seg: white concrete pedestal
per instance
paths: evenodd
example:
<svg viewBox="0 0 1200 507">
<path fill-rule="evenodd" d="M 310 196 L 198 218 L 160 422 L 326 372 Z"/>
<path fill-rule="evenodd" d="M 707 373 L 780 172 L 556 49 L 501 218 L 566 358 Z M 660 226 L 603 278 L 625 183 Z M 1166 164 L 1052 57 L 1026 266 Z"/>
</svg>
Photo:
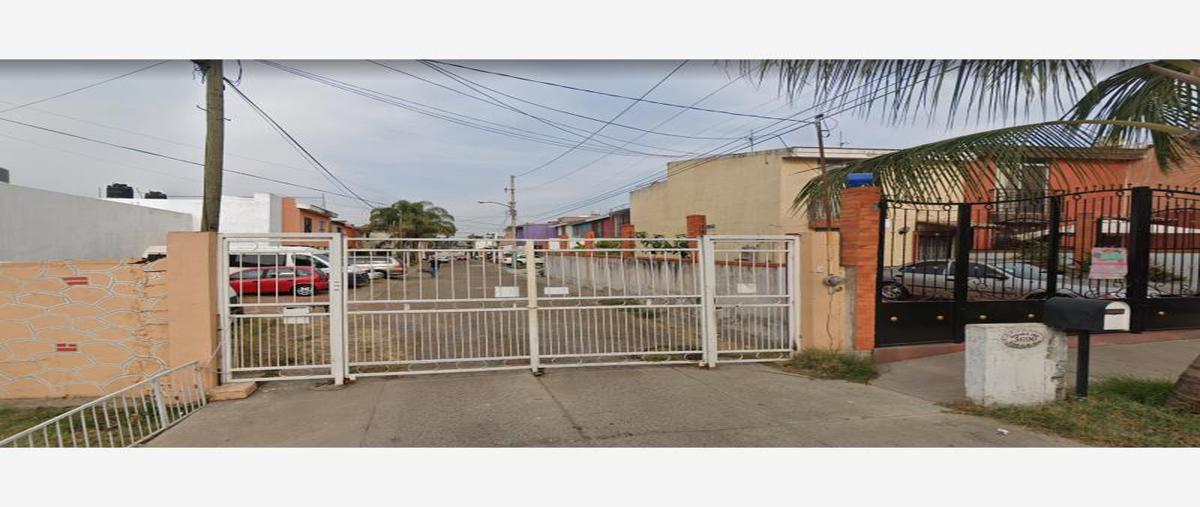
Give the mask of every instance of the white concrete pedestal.
<svg viewBox="0 0 1200 507">
<path fill-rule="evenodd" d="M 1043 403 L 1062 399 L 1065 395 L 1065 379 L 1067 355 L 1067 339 L 1065 333 L 1041 324 L 973 324 L 966 326 L 965 378 L 967 398 L 976 403 L 987 406 L 997 404 L 1025 405 Z"/>
</svg>

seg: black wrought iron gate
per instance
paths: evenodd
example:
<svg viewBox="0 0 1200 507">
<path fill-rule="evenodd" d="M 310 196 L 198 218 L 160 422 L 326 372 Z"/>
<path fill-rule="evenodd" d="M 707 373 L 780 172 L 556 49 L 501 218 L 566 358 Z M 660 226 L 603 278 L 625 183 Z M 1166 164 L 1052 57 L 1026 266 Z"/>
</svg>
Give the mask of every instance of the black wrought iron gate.
<svg viewBox="0 0 1200 507">
<path fill-rule="evenodd" d="M 1043 301 L 1051 296 L 1117 299 L 1129 302 L 1133 309 L 1133 332 L 1200 327 L 1200 192 L 1171 188 L 1101 188 L 1043 195 L 998 190 L 988 201 L 946 203 L 886 200 L 881 202 L 876 328 L 877 347 L 960 341 L 966 323 L 1040 322 Z"/>
</svg>

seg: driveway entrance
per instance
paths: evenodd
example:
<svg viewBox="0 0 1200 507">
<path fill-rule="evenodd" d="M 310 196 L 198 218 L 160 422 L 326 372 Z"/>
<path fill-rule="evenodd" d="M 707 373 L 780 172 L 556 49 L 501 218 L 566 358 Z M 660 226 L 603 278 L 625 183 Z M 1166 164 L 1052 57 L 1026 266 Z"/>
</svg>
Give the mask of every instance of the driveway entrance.
<svg viewBox="0 0 1200 507">
<path fill-rule="evenodd" d="M 315 382 L 268 383 L 246 400 L 212 403 L 149 443 L 154 447 L 346 446 L 422 447 L 521 446 L 930 446 L 1053 446 L 1079 444 L 1007 425 L 1008 435 L 996 431 L 999 423 L 989 419 L 948 413 L 934 403 L 876 387 L 837 381 L 812 380 L 757 364 L 737 364 L 708 369 L 691 366 L 558 369 L 539 377 L 498 372 L 364 379 L 334 391 Z"/>
</svg>

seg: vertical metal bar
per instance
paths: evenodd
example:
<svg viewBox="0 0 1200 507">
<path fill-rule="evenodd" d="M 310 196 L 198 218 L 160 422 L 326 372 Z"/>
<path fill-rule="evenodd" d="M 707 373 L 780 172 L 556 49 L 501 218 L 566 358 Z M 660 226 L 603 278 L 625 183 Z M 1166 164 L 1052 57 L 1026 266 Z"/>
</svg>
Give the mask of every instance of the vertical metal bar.
<svg viewBox="0 0 1200 507">
<path fill-rule="evenodd" d="M 798 289 L 799 280 L 799 253 L 800 241 L 798 237 L 793 237 L 785 244 L 787 248 L 785 272 L 788 307 L 787 334 L 793 350 L 799 352 L 801 348 L 801 338 L 799 334 L 800 322 L 800 293 Z M 875 296 L 878 297 L 878 289 Z"/>
<path fill-rule="evenodd" d="M 1126 295 L 1132 310 L 1130 332 L 1141 333 L 1146 327 L 1147 300 L 1149 277 L 1149 259 L 1151 235 L 1151 222 L 1153 190 L 1149 187 L 1134 187 L 1130 199 L 1130 220 L 1127 283 Z"/>
<path fill-rule="evenodd" d="M 526 260 L 525 264 L 526 272 L 527 303 L 529 352 L 530 358 L 530 369 L 535 374 L 540 373 L 538 313 L 537 278 L 537 271 L 535 257 L 534 241 L 530 239 L 525 242 L 525 250 Z M 514 262 L 517 253 L 514 251 Z"/>
<path fill-rule="evenodd" d="M 968 282 L 970 258 L 970 252 L 973 240 L 972 215 L 972 205 L 968 203 L 959 203 L 958 207 L 957 226 L 957 249 L 955 259 L 954 302 L 955 307 L 954 316 L 954 333 L 955 341 L 961 343 L 965 340 L 966 310 L 966 305 L 968 293 Z"/>
<path fill-rule="evenodd" d="M 158 415 L 160 426 L 159 430 L 165 429 L 170 423 L 170 419 L 168 414 L 161 382 L 161 377 L 156 377 L 151 382 L 152 391 L 154 399 L 153 401 Z"/>
<path fill-rule="evenodd" d="M 1047 253 L 1048 263 L 1046 271 L 1047 275 L 1045 290 L 1047 297 L 1054 297 L 1057 293 L 1058 286 L 1059 264 L 1058 260 L 1059 256 L 1061 233 L 1061 217 L 1062 195 L 1050 196 L 1049 223 L 1049 231 Z"/>
<path fill-rule="evenodd" d="M 699 241 L 699 263 L 702 269 L 703 285 L 701 293 L 702 309 L 704 317 L 702 330 L 704 334 L 703 345 L 704 365 L 710 368 L 716 367 L 719 354 L 718 349 L 716 307 L 716 296 L 715 255 L 713 251 L 713 240 L 707 236 L 700 236 Z"/>
<path fill-rule="evenodd" d="M 1076 396 L 1079 401 L 1086 401 L 1088 396 L 1090 356 L 1090 342 L 1091 337 L 1089 331 L 1080 331 L 1078 337 L 1077 360 L 1076 385 Z"/>
<path fill-rule="evenodd" d="M 230 273 L 228 239 L 219 235 L 218 240 L 219 247 L 218 268 L 217 278 L 221 288 L 220 317 L 220 328 L 222 344 L 221 363 L 221 383 L 229 383 L 232 379 L 232 358 L 234 349 L 232 343 L 231 329 L 233 322 L 230 316 L 231 312 L 229 305 L 231 288 L 229 281 Z"/>
<path fill-rule="evenodd" d="M 338 234 L 329 238 L 330 262 L 329 299 L 329 314 L 328 318 L 331 371 L 335 385 L 342 385 L 347 371 L 346 361 L 347 353 L 345 338 L 346 329 L 344 315 L 345 309 L 344 294 L 345 268 L 346 264 L 343 259 L 343 241 L 338 241 Z"/>
</svg>

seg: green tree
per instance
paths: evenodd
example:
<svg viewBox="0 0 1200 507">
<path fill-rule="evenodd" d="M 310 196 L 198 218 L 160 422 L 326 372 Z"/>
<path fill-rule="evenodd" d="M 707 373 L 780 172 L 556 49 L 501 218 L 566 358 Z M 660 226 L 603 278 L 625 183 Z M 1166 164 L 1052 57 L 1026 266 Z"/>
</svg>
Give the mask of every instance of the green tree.
<svg viewBox="0 0 1200 507">
<path fill-rule="evenodd" d="M 371 211 L 368 228 L 372 232 L 385 232 L 395 237 L 410 238 L 428 238 L 453 236 L 457 232 L 453 216 L 445 209 L 434 205 L 428 201 L 412 201 L 400 200 L 386 207 L 376 208 Z"/>
<path fill-rule="evenodd" d="M 1082 148 L 1150 143 L 1161 171 L 1174 170 L 1185 157 L 1200 157 L 1200 60 L 1161 60 L 1131 65 L 1096 83 L 1097 62 L 1086 60 L 826 60 L 775 60 L 741 64 L 761 76 L 778 75 L 782 91 L 794 97 L 810 91 L 815 100 L 833 99 L 834 105 L 855 108 L 861 113 L 881 112 L 891 122 L 905 121 L 925 112 L 932 119 L 938 108 L 945 106 L 948 122 L 974 119 L 1009 119 L 1029 114 L 1033 106 L 1063 105 L 1073 100 L 1065 115 L 1055 120 L 1012 125 L 925 144 L 869 159 L 830 167 L 828 177 L 812 179 L 795 195 L 794 206 L 804 208 L 835 200 L 850 173 L 872 173 L 887 194 L 902 199 L 927 198 L 932 193 L 948 196 L 979 193 L 991 185 L 989 179 L 1001 174 L 1010 179 L 1021 179 L 1031 160 L 1050 158 L 1069 159 L 1072 169 L 1080 171 L 1100 170 L 1087 160 L 1070 156 Z M 1175 384 L 1171 400 L 1173 405 L 1200 413 L 1200 357 L 1196 358 Z"/>
</svg>

